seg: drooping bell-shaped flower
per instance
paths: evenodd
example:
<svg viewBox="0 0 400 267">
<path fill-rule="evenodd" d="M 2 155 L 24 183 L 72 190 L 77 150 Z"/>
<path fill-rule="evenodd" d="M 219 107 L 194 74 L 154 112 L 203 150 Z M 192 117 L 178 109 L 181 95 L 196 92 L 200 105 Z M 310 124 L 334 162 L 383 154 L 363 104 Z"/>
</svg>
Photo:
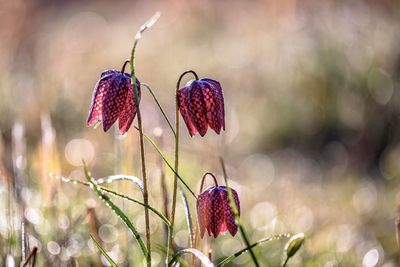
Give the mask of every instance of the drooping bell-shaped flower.
<svg viewBox="0 0 400 267">
<path fill-rule="evenodd" d="M 225 123 L 224 100 L 222 88 L 219 82 L 209 78 L 197 79 L 188 82 L 184 87 L 180 88 L 177 92 L 178 107 L 181 114 L 188 129 L 190 136 L 194 135 L 198 132 L 202 137 L 206 134 L 208 127 L 214 130 L 218 135 L 221 131 L 221 129 L 225 130 Z"/>
<path fill-rule="evenodd" d="M 200 230 L 201 237 L 203 238 L 205 231 L 207 230 L 209 236 L 214 236 L 215 238 L 220 234 L 228 231 L 233 237 L 237 232 L 238 228 L 235 222 L 234 214 L 230 204 L 228 193 L 226 186 L 213 186 L 208 188 L 199 195 L 197 201 L 197 211 Z M 232 194 L 240 216 L 240 204 L 237 192 L 231 188 Z"/>
<path fill-rule="evenodd" d="M 131 82 L 131 76 L 123 71 L 113 70 L 107 70 L 102 73 L 99 80 L 95 86 L 92 97 L 89 113 L 87 120 L 87 125 L 90 126 L 102 122 L 103 124 L 103 130 L 106 131 L 119 119 L 119 129 L 122 135 L 123 134 L 128 131 L 136 114 L 137 110 L 134 99 L 134 94 Z M 136 83 L 138 91 L 138 99 L 140 102 L 141 95 L 139 79 L 136 79 Z"/>
</svg>

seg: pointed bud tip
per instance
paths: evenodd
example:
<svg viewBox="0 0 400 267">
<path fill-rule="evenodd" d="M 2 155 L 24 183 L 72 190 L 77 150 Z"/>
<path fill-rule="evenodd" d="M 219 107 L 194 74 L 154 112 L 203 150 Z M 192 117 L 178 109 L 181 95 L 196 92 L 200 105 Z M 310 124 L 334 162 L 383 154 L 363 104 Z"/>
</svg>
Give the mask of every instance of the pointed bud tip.
<svg viewBox="0 0 400 267">
<path fill-rule="evenodd" d="M 295 255 L 297 252 L 301 247 L 305 239 L 305 237 L 304 233 L 299 233 L 297 234 L 292 236 L 288 241 L 285 246 L 285 249 L 287 257 L 289 258 Z"/>
</svg>

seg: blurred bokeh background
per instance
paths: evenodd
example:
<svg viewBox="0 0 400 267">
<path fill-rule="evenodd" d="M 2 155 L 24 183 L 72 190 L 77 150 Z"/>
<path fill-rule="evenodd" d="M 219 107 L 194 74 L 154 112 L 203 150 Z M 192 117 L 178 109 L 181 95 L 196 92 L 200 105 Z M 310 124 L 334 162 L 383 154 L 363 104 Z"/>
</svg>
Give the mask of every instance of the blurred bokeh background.
<svg viewBox="0 0 400 267">
<path fill-rule="evenodd" d="M 152 86 L 170 118 L 174 118 L 174 93 L 176 81 L 182 71 L 193 69 L 202 77 L 210 77 L 220 81 L 224 90 L 226 109 L 226 131 L 219 136 L 211 131 L 204 137 L 190 138 L 181 122 L 181 174 L 197 192 L 202 174 L 207 171 L 214 171 L 222 184 L 222 172 L 217 157 L 225 157 L 232 186 L 239 193 L 242 207 L 242 220 L 253 242 L 272 234 L 304 232 L 308 236 L 304 246 L 288 266 L 381 266 L 390 267 L 399 266 L 399 249 L 396 243 L 395 220 L 400 197 L 400 9 L 399 1 L 320 1 L 316 0 L 200 1 L 10 1 L 2 0 L 0 6 L 0 176 L 0 265 L 17 266 L 25 247 L 39 247 L 37 266 L 94 266 L 102 264 L 88 233 L 94 233 L 118 263 L 141 266 L 140 249 L 126 228 L 90 190 L 81 186 L 62 182 L 56 175 L 82 179 L 81 157 L 87 161 L 94 176 L 98 178 L 121 173 L 140 177 L 138 136 L 133 128 L 123 137 L 113 129 L 105 134 L 101 129 L 88 128 L 85 123 L 93 87 L 104 69 L 120 69 L 130 52 L 135 33 L 141 24 L 158 10 L 162 17 L 143 37 L 137 49 L 137 77 Z M 141 106 L 145 132 L 152 136 L 171 161 L 174 147 L 171 133 L 148 92 L 143 91 Z M 161 162 L 154 150 L 148 144 L 146 148 L 151 192 L 150 203 L 162 211 L 160 178 L 165 175 L 168 191 L 172 189 L 172 174 Z M 226 235 L 216 239 L 204 239 L 199 248 L 206 252 L 211 248 L 213 260 L 217 261 L 245 247 L 240 237 Z M 284 239 L 258 248 L 256 252 L 266 265 L 279 266 L 283 258 Z M 188 235 L 182 202 L 178 202 L 176 243 L 180 247 L 188 247 Z M 120 200 L 116 200 L 140 230 L 144 230 L 143 208 Z M 140 190 L 126 181 L 110 187 L 140 200 Z M 152 217 L 154 243 L 164 244 L 164 229 L 157 217 Z M 251 266 L 250 256 L 244 254 L 230 266 Z M 154 266 L 161 265 L 164 257 L 163 250 L 155 245 Z M 195 201 L 189 198 L 195 220 Z"/>
</svg>

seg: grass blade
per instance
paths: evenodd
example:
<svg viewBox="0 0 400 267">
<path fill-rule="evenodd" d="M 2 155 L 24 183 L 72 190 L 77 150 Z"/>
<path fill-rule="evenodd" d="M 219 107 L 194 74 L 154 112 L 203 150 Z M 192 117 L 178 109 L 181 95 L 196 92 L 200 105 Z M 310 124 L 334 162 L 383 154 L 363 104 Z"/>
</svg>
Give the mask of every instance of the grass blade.
<svg viewBox="0 0 400 267">
<path fill-rule="evenodd" d="M 175 131 L 172 125 L 165 112 L 157 98 L 154 92 L 149 85 L 145 83 L 141 83 L 141 87 L 142 86 L 146 87 L 152 96 L 156 103 L 163 116 L 170 128 L 170 129 L 174 136 L 175 138 L 176 134 Z"/>
<path fill-rule="evenodd" d="M 34 247 L 33 248 L 31 252 L 27 257 L 25 261 L 22 265 L 22 267 L 27 267 L 31 261 L 31 265 L 30 266 L 34 267 L 36 263 L 36 256 L 38 249 L 36 246 Z"/>
<path fill-rule="evenodd" d="M 144 207 L 146 207 L 161 219 L 168 227 L 170 226 L 170 222 L 169 221 L 161 212 L 149 205 L 144 204 L 144 203 L 125 195 L 114 191 L 106 187 L 98 186 L 98 187 L 102 192 L 110 194 L 121 198 L 135 203 Z M 75 184 L 80 184 L 88 187 L 92 187 L 90 183 L 70 178 L 61 177 L 62 181 L 67 183 L 69 182 Z"/>
<path fill-rule="evenodd" d="M 143 193 L 144 188 L 143 181 L 137 177 L 135 176 L 131 176 L 125 175 L 119 174 L 121 175 L 115 175 L 109 176 L 105 178 L 100 178 L 96 180 L 96 183 L 100 185 L 101 184 L 109 183 L 109 184 L 115 181 L 119 181 L 126 180 L 131 182 L 137 185 Z"/>
<path fill-rule="evenodd" d="M 240 220 L 237 207 L 236 206 L 233 196 L 231 188 L 229 186 L 228 181 L 227 174 L 224 162 L 222 157 L 220 157 L 220 162 L 223 170 L 224 178 L 224 179 L 228 193 L 229 201 L 230 201 L 230 205 L 234 214 L 236 224 L 238 225 L 239 230 L 246 245 L 249 249 L 250 254 L 255 266 L 258 267 L 260 266 L 258 262 L 257 258 L 253 251 L 246 233 L 244 228 L 240 222 Z"/>
<path fill-rule="evenodd" d="M 97 247 L 105 258 L 111 265 L 113 267 L 118 267 L 118 266 L 113 260 L 101 246 L 91 234 L 90 236 L 91 238 L 94 242 Z"/>
<path fill-rule="evenodd" d="M 101 199 L 105 202 L 107 206 L 111 208 L 111 209 L 127 226 L 130 229 L 138 243 L 146 259 L 148 256 L 148 251 L 146 246 L 141 236 L 134 225 L 133 224 L 121 209 L 112 202 L 108 196 L 103 193 L 101 188 L 91 176 L 87 168 L 87 166 L 85 162 L 83 162 L 84 166 L 84 171 L 85 175 L 91 186 L 90 186 L 99 197 Z"/>
<path fill-rule="evenodd" d="M 291 236 L 288 234 L 280 234 L 278 235 L 273 236 L 265 238 L 264 238 L 239 251 L 219 262 L 216 266 L 217 267 L 221 267 L 231 262 L 237 258 L 251 249 L 255 247 L 263 244 L 267 242 L 283 238 L 288 238 Z"/>
<path fill-rule="evenodd" d="M 166 164 L 175 175 L 177 175 L 178 178 L 182 183 L 188 190 L 192 195 L 193 197 L 197 199 L 197 197 L 193 190 L 190 188 L 180 175 L 179 175 L 168 161 L 161 151 L 157 145 L 148 135 L 143 133 L 143 135 L 148 142 L 152 145 L 164 161 Z M 138 129 L 136 126 L 135 128 L 138 130 Z"/>
<path fill-rule="evenodd" d="M 183 249 L 177 252 L 172 259 L 169 264 L 169 266 L 173 266 L 172 265 L 177 259 L 180 255 L 189 253 L 193 255 L 199 259 L 205 267 L 214 267 L 215 265 L 211 262 L 209 258 L 200 251 L 196 249 L 192 248 L 185 248 L 187 249 Z"/>
<path fill-rule="evenodd" d="M 181 187 L 179 187 L 180 189 L 180 191 L 184 208 L 186 220 L 188 226 L 190 245 L 190 247 L 194 248 L 194 235 L 192 219 L 189 204 L 185 193 Z"/>
</svg>

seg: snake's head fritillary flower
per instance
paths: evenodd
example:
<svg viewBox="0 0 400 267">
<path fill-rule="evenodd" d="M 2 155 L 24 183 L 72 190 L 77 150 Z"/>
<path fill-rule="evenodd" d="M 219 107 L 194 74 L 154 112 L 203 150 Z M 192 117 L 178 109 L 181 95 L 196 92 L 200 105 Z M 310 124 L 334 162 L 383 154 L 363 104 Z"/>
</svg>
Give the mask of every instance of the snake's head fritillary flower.
<svg viewBox="0 0 400 267">
<path fill-rule="evenodd" d="M 103 130 L 106 132 L 119 118 L 119 129 L 122 134 L 126 133 L 129 129 L 136 114 L 137 110 L 134 99 L 134 94 L 131 82 L 131 78 L 130 74 L 124 72 L 125 63 L 122 71 L 114 70 L 107 70 L 102 73 L 99 80 L 95 86 L 92 97 L 89 113 L 87 120 L 87 125 L 90 126 L 102 122 L 103 124 Z M 138 91 L 138 96 L 139 102 L 141 97 L 140 84 L 139 80 L 136 78 L 136 83 Z"/>
<path fill-rule="evenodd" d="M 199 195 L 197 201 L 197 211 L 201 237 L 203 238 L 205 231 L 207 230 L 209 236 L 213 236 L 216 238 L 220 234 L 228 231 L 233 237 L 237 232 L 238 228 L 235 222 L 234 214 L 230 204 L 227 188 L 224 186 L 213 186 L 208 188 Z M 231 188 L 232 194 L 240 216 L 240 204 L 237 192 Z"/>
<path fill-rule="evenodd" d="M 190 136 L 192 136 L 198 133 L 202 136 L 206 134 L 208 127 L 214 130 L 218 135 L 221 131 L 221 129 L 225 130 L 224 98 L 222 88 L 219 82 L 208 78 L 201 79 L 190 80 L 184 87 L 180 88 L 177 92 L 178 107 L 181 114 L 188 129 Z"/>
</svg>

